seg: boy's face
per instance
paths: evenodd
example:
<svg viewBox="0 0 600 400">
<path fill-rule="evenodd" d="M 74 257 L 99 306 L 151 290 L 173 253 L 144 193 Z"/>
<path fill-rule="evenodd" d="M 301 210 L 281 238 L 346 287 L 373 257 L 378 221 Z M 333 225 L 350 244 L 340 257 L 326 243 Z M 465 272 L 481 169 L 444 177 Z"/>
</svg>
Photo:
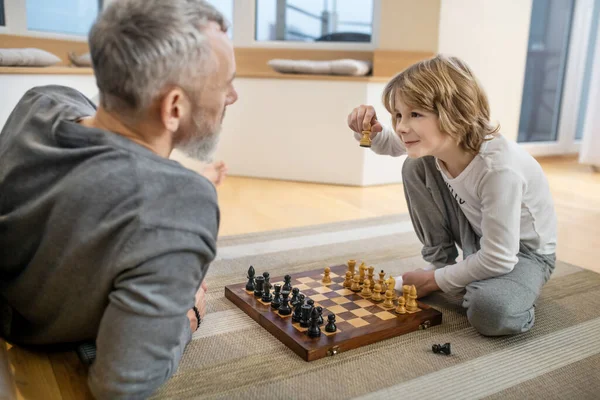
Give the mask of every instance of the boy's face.
<svg viewBox="0 0 600 400">
<path fill-rule="evenodd" d="M 404 143 L 407 150 L 408 157 L 413 158 L 417 158 L 425 156 L 433 156 L 441 158 L 451 150 L 449 149 L 457 147 L 451 137 L 439 129 L 439 119 L 437 115 L 433 113 L 413 108 L 405 104 L 400 96 L 396 94 L 395 101 L 395 113 L 396 124 L 394 129 Z"/>
</svg>

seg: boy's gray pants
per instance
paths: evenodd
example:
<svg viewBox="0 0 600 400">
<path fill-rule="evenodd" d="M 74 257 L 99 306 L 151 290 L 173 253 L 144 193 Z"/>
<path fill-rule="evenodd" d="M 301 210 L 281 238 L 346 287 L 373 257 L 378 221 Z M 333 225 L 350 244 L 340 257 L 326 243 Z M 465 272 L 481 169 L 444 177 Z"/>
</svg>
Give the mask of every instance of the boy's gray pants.
<svg viewBox="0 0 600 400">
<path fill-rule="evenodd" d="M 479 251 L 479 239 L 448 188 L 436 166 L 434 157 L 429 156 L 416 159 L 406 159 L 402 172 L 404 189 L 410 215 L 416 233 L 423 245 L 422 254 L 424 259 L 438 267 L 455 263 L 458 256 L 456 245 L 460 246 L 464 257 Z M 483 335 L 490 336 L 505 335 L 526 332 L 533 326 L 535 318 L 535 302 L 539 295 L 542 287 L 548 280 L 555 266 L 555 255 L 539 255 L 521 244 L 518 256 L 518 262 L 510 273 L 498 277 L 473 282 L 466 286 L 462 306 L 467 309 L 467 317 L 472 326 Z"/>
</svg>

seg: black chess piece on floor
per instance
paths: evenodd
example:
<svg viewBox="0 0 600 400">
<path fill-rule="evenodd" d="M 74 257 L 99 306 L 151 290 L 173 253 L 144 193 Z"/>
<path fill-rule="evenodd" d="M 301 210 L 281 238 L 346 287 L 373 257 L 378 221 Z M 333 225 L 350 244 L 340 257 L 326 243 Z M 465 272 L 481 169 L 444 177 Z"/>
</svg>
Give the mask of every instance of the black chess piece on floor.
<svg viewBox="0 0 600 400">
<path fill-rule="evenodd" d="M 318 324 L 321 325 L 323 324 L 323 319 L 322 315 L 323 309 L 321 306 L 317 306 L 316 308 L 318 312 Z"/>
<path fill-rule="evenodd" d="M 252 265 L 251 267 L 250 265 L 248 272 L 248 277 L 247 275 L 248 281 L 246 285 L 246 290 L 249 291 L 253 291 L 255 288 L 254 278 L 255 276 L 255 270 Z"/>
<path fill-rule="evenodd" d="M 289 275 L 285 275 L 284 278 L 284 284 L 282 288 L 282 291 L 288 291 L 288 292 L 292 291 L 291 278 L 291 276 Z"/>
<path fill-rule="evenodd" d="M 255 279 L 255 285 L 254 296 L 257 297 L 262 297 L 262 296 L 264 292 L 264 288 L 265 278 L 262 276 L 257 276 Z"/>
<path fill-rule="evenodd" d="M 297 288 L 293 288 L 292 291 L 292 296 L 290 302 L 290 303 L 294 308 L 298 301 L 299 289 Z"/>
<path fill-rule="evenodd" d="M 273 297 L 272 296 L 270 292 L 271 286 L 272 286 L 269 281 L 269 273 L 264 271 L 263 276 L 265 280 L 264 287 L 264 292 L 262 297 L 261 300 L 266 303 L 270 303 L 271 302 Z"/>
<path fill-rule="evenodd" d="M 294 309 L 294 313 L 292 317 L 293 322 L 300 322 L 302 314 L 301 313 L 301 308 L 304 304 L 304 299 L 305 297 L 303 293 L 298 296 L 298 300 L 296 304 Z"/>
<path fill-rule="evenodd" d="M 440 353 L 447 355 L 450 355 L 451 353 L 451 347 L 450 343 L 445 343 L 444 345 L 436 344 L 435 343 L 432 347 L 432 351 L 437 354 Z"/>
<path fill-rule="evenodd" d="M 281 303 L 281 285 L 279 284 L 275 284 L 274 286 L 274 290 L 273 299 L 271 303 L 271 307 L 274 309 L 278 309 L 280 307 Z"/>
<path fill-rule="evenodd" d="M 292 311 L 289 304 L 289 296 L 290 292 L 288 291 L 282 291 L 282 297 L 283 295 L 282 303 L 279 308 L 278 310 L 280 315 L 289 315 L 293 312 Z"/>
<path fill-rule="evenodd" d="M 336 317 L 335 314 L 331 313 L 328 316 L 328 323 L 325 328 L 326 332 L 330 332 L 331 333 L 336 332 L 337 328 L 335 321 Z"/>
<path fill-rule="evenodd" d="M 311 315 L 311 321 L 309 329 L 308 329 L 307 333 L 309 337 L 314 338 L 318 337 L 321 335 L 321 331 L 318 322 L 319 317 L 319 313 L 317 309 L 313 308 Z"/>
<path fill-rule="evenodd" d="M 311 315 L 311 311 L 313 307 L 307 304 L 305 304 L 301 306 L 301 315 L 300 326 L 303 327 L 308 327 L 310 323 Z"/>
</svg>

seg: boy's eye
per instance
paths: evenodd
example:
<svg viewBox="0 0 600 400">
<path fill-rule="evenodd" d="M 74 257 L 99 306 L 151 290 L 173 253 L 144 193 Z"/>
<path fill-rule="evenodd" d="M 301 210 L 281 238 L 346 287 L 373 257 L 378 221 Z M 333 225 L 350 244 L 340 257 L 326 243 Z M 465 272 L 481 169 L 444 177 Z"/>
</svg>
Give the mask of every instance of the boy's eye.
<svg viewBox="0 0 600 400">
<path fill-rule="evenodd" d="M 402 117 L 403 116 L 399 113 L 396 113 L 396 119 L 401 119 Z"/>
<path fill-rule="evenodd" d="M 412 118 L 417 118 L 422 116 L 422 115 L 416 112 L 412 112 L 411 115 Z"/>
</svg>

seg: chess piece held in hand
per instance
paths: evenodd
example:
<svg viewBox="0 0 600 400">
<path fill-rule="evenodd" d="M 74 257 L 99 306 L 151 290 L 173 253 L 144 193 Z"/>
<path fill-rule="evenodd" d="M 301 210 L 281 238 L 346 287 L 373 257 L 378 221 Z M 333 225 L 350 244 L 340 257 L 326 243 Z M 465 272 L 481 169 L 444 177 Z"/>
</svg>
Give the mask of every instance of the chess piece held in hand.
<svg viewBox="0 0 600 400">
<path fill-rule="evenodd" d="M 363 135 L 360 141 L 360 147 L 370 148 L 372 143 L 372 141 L 370 137 L 371 132 L 370 129 L 368 130 L 364 130 L 362 131 L 362 135 Z"/>
</svg>

